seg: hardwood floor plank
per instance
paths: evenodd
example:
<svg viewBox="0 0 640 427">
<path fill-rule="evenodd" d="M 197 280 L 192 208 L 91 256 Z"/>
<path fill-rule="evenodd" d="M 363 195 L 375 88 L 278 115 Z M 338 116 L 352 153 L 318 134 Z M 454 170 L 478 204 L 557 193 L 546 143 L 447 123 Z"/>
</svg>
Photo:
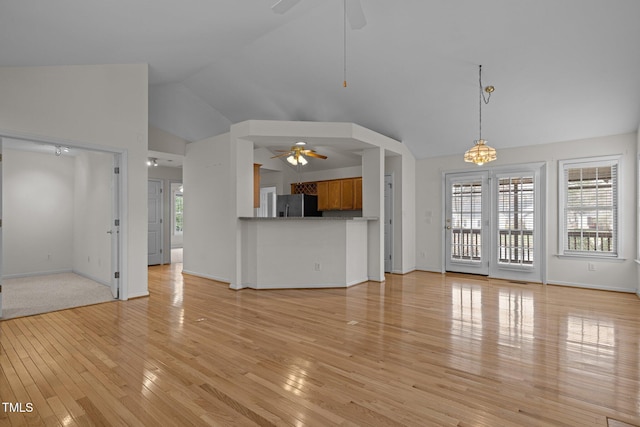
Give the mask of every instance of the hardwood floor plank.
<svg viewBox="0 0 640 427">
<path fill-rule="evenodd" d="M 3 401 L 34 403 L 33 414 L 0 411 L 0 425 L 168 425 L 254 425 L 499 426 L 605 426 L 609 418 L 640 426 L 640 300 L 636 295 L 536 284 L 520 284 L 483 278 L 416 272 L 404 276 L 390 275 L 385 283 L 366 283 L 347 289 L 231 291 L 226 284 L 181 274 L 176 265 L 149 268 L 150 297 L 61 311 L 43 315 L 0 321 L 0 396 Z"/>
</svg>

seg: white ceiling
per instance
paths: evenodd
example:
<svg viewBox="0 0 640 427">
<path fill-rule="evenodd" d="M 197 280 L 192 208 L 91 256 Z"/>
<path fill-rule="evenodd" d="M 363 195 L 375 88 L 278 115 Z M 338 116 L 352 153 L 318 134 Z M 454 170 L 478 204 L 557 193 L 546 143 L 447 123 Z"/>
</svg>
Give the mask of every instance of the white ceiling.
<svg viewBox="0 0 640 427">
<path fill-rule="evenodd" d="M 282 16 L 269 10 L 275 0 L 114 0 L 99 2 L 80 0 L 31 0 L 0 3 L 0 66 L 130 63 L 148 63 L 150 68 L 150 123 L 190 141 L 226 132 L 231 124 L 250 119 L 354 122 L 405 143 L 418 158 L 465 152 L 478 136 L 478 65 L 483 64 L 483 83 L 497 87 L 489 104 L 483 107 L 483 136 L 496 149 L 632 132 L 637 130 L 640 117 L 640 0 L 456 0 L 361 0 L 367 24 L 363 29 L 347 31 L 347 88 L 343 88 L 343 24 L 341 0 L 303 0 Z"/>
</svg>

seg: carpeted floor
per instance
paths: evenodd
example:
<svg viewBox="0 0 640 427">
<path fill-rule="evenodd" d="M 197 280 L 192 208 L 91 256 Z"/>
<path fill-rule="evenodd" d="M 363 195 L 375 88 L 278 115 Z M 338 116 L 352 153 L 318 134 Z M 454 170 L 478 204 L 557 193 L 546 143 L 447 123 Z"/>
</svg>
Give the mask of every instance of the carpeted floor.
<svg viewBox="0 0 640 427">
<path fill-rule="evenodd" d="M 73 273 L 61 273 L 59 274 L 10 279 L 5 279 L 2 284 L 2 316 L 0 320 L 37 314 L 110 301 L 114 300 L 109 287 Z"/>
</svg>

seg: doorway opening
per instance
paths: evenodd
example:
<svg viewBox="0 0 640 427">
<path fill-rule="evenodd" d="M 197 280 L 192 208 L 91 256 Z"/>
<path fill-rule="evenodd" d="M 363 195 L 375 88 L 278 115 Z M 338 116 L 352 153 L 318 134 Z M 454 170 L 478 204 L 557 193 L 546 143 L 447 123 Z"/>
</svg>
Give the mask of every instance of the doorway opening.
<svg viewBox="0 0 640 427">
<path fill-rule="evenodd" d="M 183 183 L 172 181 L 170 185 L 171 187 L 171 228 L 172 232 L 170 241 L 171 245 L 171 263 L 183 263 L 183 240 L 184 218 L 184 190 Z"/>
<path fill-rule="evenodd" d="M 17 138 L 1 137 L 2 167 L 0 186 L 3 203 L 0 213 L 2 220 L 0 231 L 2 250 L 0 257 L 2 288 L 0 315 L 3 319 L 110 301 L 120 298 L 120 273 L 121 241 L 120 237 L 121 181 L 119 174 L 122 154 L 78 146 Z"/>
</svg>

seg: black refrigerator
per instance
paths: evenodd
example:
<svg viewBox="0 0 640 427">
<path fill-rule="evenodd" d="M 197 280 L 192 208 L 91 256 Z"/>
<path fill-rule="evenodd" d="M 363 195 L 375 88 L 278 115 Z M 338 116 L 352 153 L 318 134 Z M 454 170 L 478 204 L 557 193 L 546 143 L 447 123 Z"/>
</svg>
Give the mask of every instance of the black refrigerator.
<svg viewBox="0 0 640 427">
<path fill-rule="evenodd" d="M 296 194 L 292 195 L 281 195 L 277 196 L 276 208 L 278 217 L 299 217 L 322 216 L 321 212 L 318 211 L 317 206 L 317 196 L 301 194 Z"/>
</svg>

